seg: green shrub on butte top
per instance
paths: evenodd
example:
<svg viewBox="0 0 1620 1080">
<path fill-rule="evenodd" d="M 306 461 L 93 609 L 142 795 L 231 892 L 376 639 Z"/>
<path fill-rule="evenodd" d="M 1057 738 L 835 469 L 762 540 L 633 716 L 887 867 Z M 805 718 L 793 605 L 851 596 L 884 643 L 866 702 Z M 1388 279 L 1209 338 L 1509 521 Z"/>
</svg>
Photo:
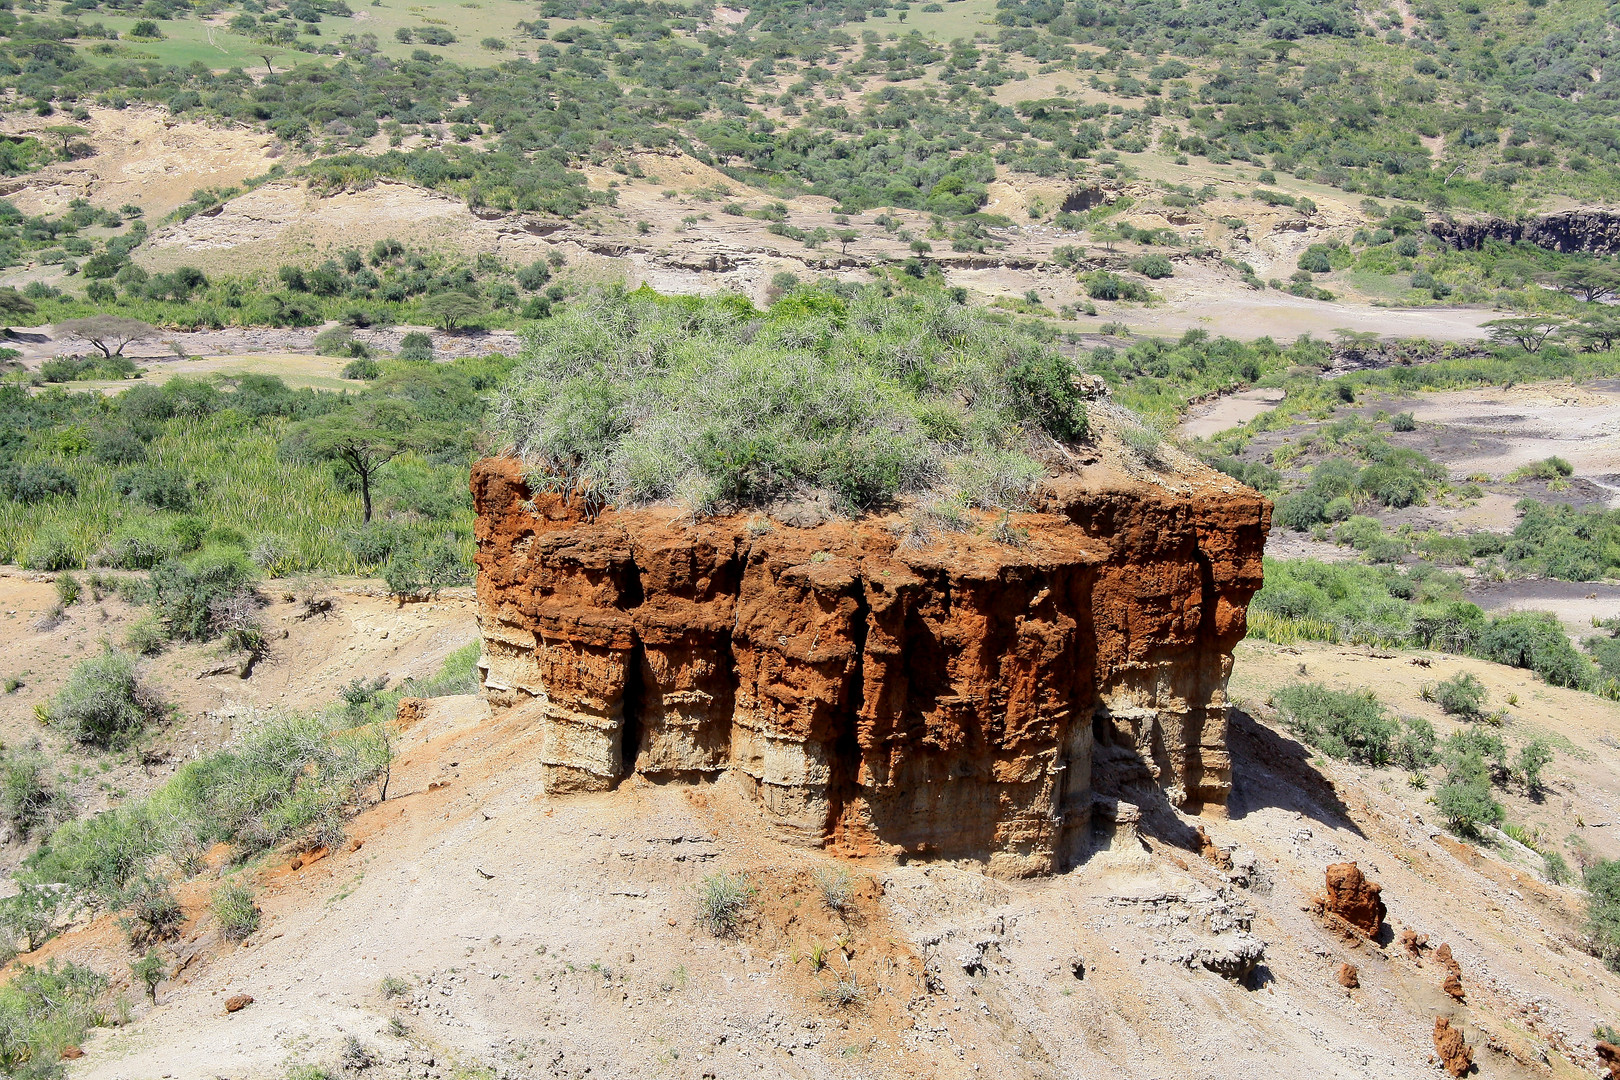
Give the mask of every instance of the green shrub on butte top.
<svg viewBox="0 0 1620 1080">
<path fill-rule="evenodd" d="M 878 290 L 808 287 L 789 294 L 762 315 L 741 298 L 662 298 L 650 292 L 598 295 L 539 325 L 498 401 L 494 426 L 510 446 L 550 482 L 623 506 L 673 500 L 707 513 L 758 503 L 807 487 L 821 489 L 848 510 L 877 509 L 900 495 L 939 491 L 963 506 L 1005 508 L 1021 505 L 1042 470 L 1033 454 L 1086 435 L 1086 412 L 1074 384 L 1075 366 L 1059 352 L 991 315 L 961 306 L 944 295 L 884 297 Z"/>
</svg>

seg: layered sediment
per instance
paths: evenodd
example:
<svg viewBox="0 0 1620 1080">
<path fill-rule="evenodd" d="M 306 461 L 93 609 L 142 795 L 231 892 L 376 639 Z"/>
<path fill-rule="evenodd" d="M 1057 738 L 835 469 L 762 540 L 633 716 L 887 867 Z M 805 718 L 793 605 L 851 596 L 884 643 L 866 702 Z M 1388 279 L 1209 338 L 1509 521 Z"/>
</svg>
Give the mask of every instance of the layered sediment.
<svg viewBox="0 0 1620 1080">
<path fill-rule="evenodd" d="M 1025 875 L 1059 868 L 1078 852 L 1092 809 L 1095 769 L 1119 765 L 1168 801 L 1191 810 L 1224 804 L 1230 787 L 1225 691 L 1232 647 L 1244 635 L 1246 604 L 1261 582 L 1261 554 L 1271 512 L 1267 500 L 1212 471 L 1168 485 L 1101 470 L 1050 479 L 1035 512 L 1010 516 L 999 543 L 992 529 L 943 534 L 926 545 L 903 547 L 893 519 L 877 517 L 797 529 L 759 514 L 693 520 L 674 508 L 599 511 L 527 486 L 519 462 L 496 458 L 473 468 L 484 686 L 493 705 L 526 711 L 543 733 L 540 769 L 548 793 L 607 790 L 634 774 L 656 781 L 700 781 L 728 774 L 754 796 L 778 830 L 811 845 L 986 861 L 994 872 Z"/>
</svg>

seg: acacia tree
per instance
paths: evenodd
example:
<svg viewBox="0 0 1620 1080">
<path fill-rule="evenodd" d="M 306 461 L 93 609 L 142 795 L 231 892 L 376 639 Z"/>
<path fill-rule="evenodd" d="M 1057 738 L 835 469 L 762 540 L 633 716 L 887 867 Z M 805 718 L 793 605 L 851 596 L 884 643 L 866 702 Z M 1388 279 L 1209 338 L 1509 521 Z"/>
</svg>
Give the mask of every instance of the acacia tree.
<svg viewBox="0 0 1620 1080">
<path fill-rule="evenodd" d="M 0 318 L 6 319 L 5 334 L 9 336 L 12 332 L 9 324 L 13 316 L 25 316 L 34 314 L 36 309 L 33 303 L 12 287 L 0 288 Z"/>
<path fill-rule="evenodd" d="M 1620 315 L 1608 310 L 1603 310 L 1583 316 L 1570 328 L 1570 335 L 1588 352 L 1607 351 L 1615 346 L 1616 341 L 1620 341 Z"/>
<path fill-rule="evenodd" d="M 121 354 L 127 345 L 136 341 L 147 340 L 156 335 L 156 328 L 140 320 L 123 316 L 97 315 L 84 318 L 66 320 L 55 327 L 60 333 L 87 340 L 107 358 Z"/>
<path fill-rule="evenodd" d="M 1620 292 L 1620 273 L 1611 267 L 1591 260 L 1567 267 L 1559 271 L 1555 277 L 1556 284 L 1561 290 L 1580 297 L 1588 303 L 1595 303 Z"/>
<path fill-rule="evenodd" d="M 373 513 L 371 488 L 378 471 L 395 457 L 418 444 L 420 427 L 415 411 L 405 402 L 383 398 L 361 398 L 354 405 L 296 424 L 288 439 L 295 447 L 316 458 L 338 462 L 355 475 L 362 497 L 363 523 L 369 523 Z"/>
<path fill-rule="evenodd" d="M 1484 323 L 1492 340 L 1504 344 L 1515 344 L 1531 353 L 1538 352 L 1548 339 L 1564 325 L 1561 319 L 1546 317 L 1515 317 L 1492 320 Z"/>
<path fill-rule="evenodd" d="M 448 332 L 483 315 L 484 307 L 477 299 L 459 291 L 449 291 L 429 297 L 422 305 L 422 311 L 430 317 L 438 327 Z"/>
<path fill-rule="evenodd" d="M 54 125 L 43 128 L 43 133 L 62 138 L 62 145 L 61 152 L 64 159 L 68 159 L 70 141 L 90 134 L 89 129 L 76 125 L 69 124 L 67 125 Z"/>
</svg>

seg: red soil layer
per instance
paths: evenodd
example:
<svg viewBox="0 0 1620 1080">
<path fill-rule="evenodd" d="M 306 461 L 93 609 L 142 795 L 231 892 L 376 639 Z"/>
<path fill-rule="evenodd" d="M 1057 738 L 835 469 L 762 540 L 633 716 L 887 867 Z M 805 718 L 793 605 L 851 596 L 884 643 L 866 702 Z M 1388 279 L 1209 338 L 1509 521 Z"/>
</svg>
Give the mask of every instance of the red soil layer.
<svg viewBox="0 0 1620 1080">
<path fill-rule="evenodd" d="M 890 518 L 870 518 L 799 529 L 744 515 L 695 520 L 670 507 L 588 514 L 557 495 L 530 491 L 517 461 L 487 458 L 473 468 L 486 691 L 494 704 L 530 710 L 545 734 L 542 767 L 548 792 L 606 789 L 631 774 L 692 781 L 729 771 L 753 792 L 778 826 L 810 844 L 981 860 L 1008 874 L 1046 872 L 1069 857 L 1090 815 L 1094 742 L 1124 750 L 1171 802 L 1191 808 L 1224 803 L 1229 789 L 1225 689 L 1232 647 L 1246 632 L 1246 602 L 1261 584 L 1261 554 L 1271 512 L 1267 500 L 1213 472 L 1152 484 L 1100 469 L 1048 482 L 1038 513 L 1013 515 L 1009 525 L 1028 531 L 1028 541 L 1009 546 L 980 533 L 948 534 L 926 547 L 902 548 Z"/>
</svg>

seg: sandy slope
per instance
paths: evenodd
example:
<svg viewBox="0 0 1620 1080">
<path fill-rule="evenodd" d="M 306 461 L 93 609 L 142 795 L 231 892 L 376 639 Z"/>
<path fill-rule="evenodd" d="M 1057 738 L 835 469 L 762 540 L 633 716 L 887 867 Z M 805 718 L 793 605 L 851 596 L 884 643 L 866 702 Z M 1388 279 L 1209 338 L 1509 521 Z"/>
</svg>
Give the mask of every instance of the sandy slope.
<svg viewBox="0 0 1620 1080">
<path fill-rule="evenodd" d="M 146 611 L 124 603 L 110 590 L 97 599 L 86 584 L 82 602 L 67 609 L 59 625 L 41 618 L 58 602 L 52 575 L 0 567 L 0 677 L 21 679 L 21 687 L 0 697 L 0 743 L 9 748 L 41 743 L 72 781 L 69 786 L 83 812 L 92 813 L 161 784 L 184 762 L 227 741 L 263 710 L 311 708 L 333 701 L 339 687 L 359 676 L 388 675 L 391 685 L 405 678 L 432 676 L 447 654 L 476 637 L 470 589 L 449 591 L 434 602 L 400 607 L 383 595 L 379 584 L 351 578 L 330 582 L 315 592 L 334 601 L 330 613 L 301 619 L 301 605 L 288 596 L 298 587 L 293 582 L 273 582 L 262 589 L 270 651 L 246 679 L 237 677 L 215 645 L 178 645 L 142 662 L 142 673 L 174 708 L 175 719 L 153 734 L 140 756 L 91 753 L 75 747 L 38 723 L 34 711 L 64 685 L 74 664 L 100 650 L 104 643 L 122 645 L 129 626 Z M 23 852 L 7 835 L 0 844 L 0 868 L 10 869 Z M 132 575 L 103 571 L 112 580 Z"/>
<path fill-rule="evenodd" d="M 1226 1077 L 1264 1072 L 1329 1077 L 1429 1077 L 1433 1017 L 1463 1024 L 1485 1077 L 1589 1076 L 1591 1025 L 1620 1017 L 1620 981 L 1576 949 L 1575 893 L 1541 882 L 1524 853 L 1479 851 L 1448 838 L 1401 774 L 1320 762 L 1262 721 L 1236 718 L 1237 786 L 1229 819 L 1204 822 L 1215 841 L 1255 868 L 1235 881 L 1187 849 L 1188 825 L 1162 813 L 1146 827 L 1147 843 L 1119 843 L 1065 876 L 1009 883 L 949 865 L 856 864 L 856 913 L 847 921 L 823 909 L 810 871 L 834 865 L 828 856 L 775 843 L 727 788 L 681 789 L 634 784 L 609 795 L 547 799 L 533 778 L 534 738 L 469 699 L 442 699 L 412 732 L 391 799 L 353 822 L 358 847 L 294 871 L 280 858 L 262 870 L 266 926 L 238 950 L 220 947 L 203 918 L 182 953 L 197 957 L 127 1029 L 96 1032 L 73 1077 L 278 1077 L 290 1061 L 336 1064 L 351 1034 L 378 1060 L 367 1075 L 450 1077 L 480 1065 L 503 1077 Z M 1620 731 L 1620 707 L 1539 685 L 1520 688 L 1524 724 L 1547 728 L 1575 747 L 1554 766 L 1548 816 L 1583 814 L 1595 849 L 1611 845 L 1601 815 L 1619 796 L 1609 743 Z M 1439 993 L 1443 970 L 1389 945 L 1344 942 L 1302 908 L 1328 863 L 1351 858 L 1383 884 L 1392 922 L 1449 943 L 1462 965 L 1466 1005 Z M 1244 646 L 1234 686 L 1262 716 L 1265 690 L 1300 675 L 1386 686 L 1405 709 L 1428 670 L 1347 649 Z M 716 939 L 694 924 L 695 886 L 715 869 L 747 871 L 760 889 L 740 939 Z M 1184 957 L 1250 919 L 1267 952 L 1252 988 L 1229 982 Z M 109 968 L 127 960 L 113 933 L 92 927 L 49 948 Z M 840 1011 L 819 996 L 847 968 L 865 989 L 865 1007 Z M 1496 692 L 1522 675 L 1470 661 L 1441 661 L 1480 670 Z M 388 973 L 410 980 L 406 996 L 385 1001 L 378 986 Z M 1343 961 L 1360 968 L 1361 989 L 1346 992 L 1334 977 Z M 229 1016 L 221 1002 L 241 991 L 257 1002 Z M 815 944 L 832 956 L 826 972 L 810 970 Z"/>
<path fill-rule="evenodd" d="M 278 140 L 264 132 L 227 124 L 176 121 L 166 109 L 135 105 L 122 110 L 89 106 L 90 119 L 79 124 L 90 132 L 83 139 L 96 149 L 93 157 L 52 164 L 36 173 L 7 181 L 6 197 L 25 213 L 54 215 L 63 212 L 72 198 L 86 198 L 98 206 L 116 208 L 128 202 L 140 205 L 155 219 L 189 200 L 194 191 L 206 187 L 226 188 L 268 171 L 278 160 L 289 167 L 297 163 L 284 158 Z M 43 118 L 24 112 L 7 115 L 4 127 L 6 134 L 35 135 L 50 143 L 55 137 L 41 134 L 43 128 L 64 122 L 61 117 Z"/>
</svg>

